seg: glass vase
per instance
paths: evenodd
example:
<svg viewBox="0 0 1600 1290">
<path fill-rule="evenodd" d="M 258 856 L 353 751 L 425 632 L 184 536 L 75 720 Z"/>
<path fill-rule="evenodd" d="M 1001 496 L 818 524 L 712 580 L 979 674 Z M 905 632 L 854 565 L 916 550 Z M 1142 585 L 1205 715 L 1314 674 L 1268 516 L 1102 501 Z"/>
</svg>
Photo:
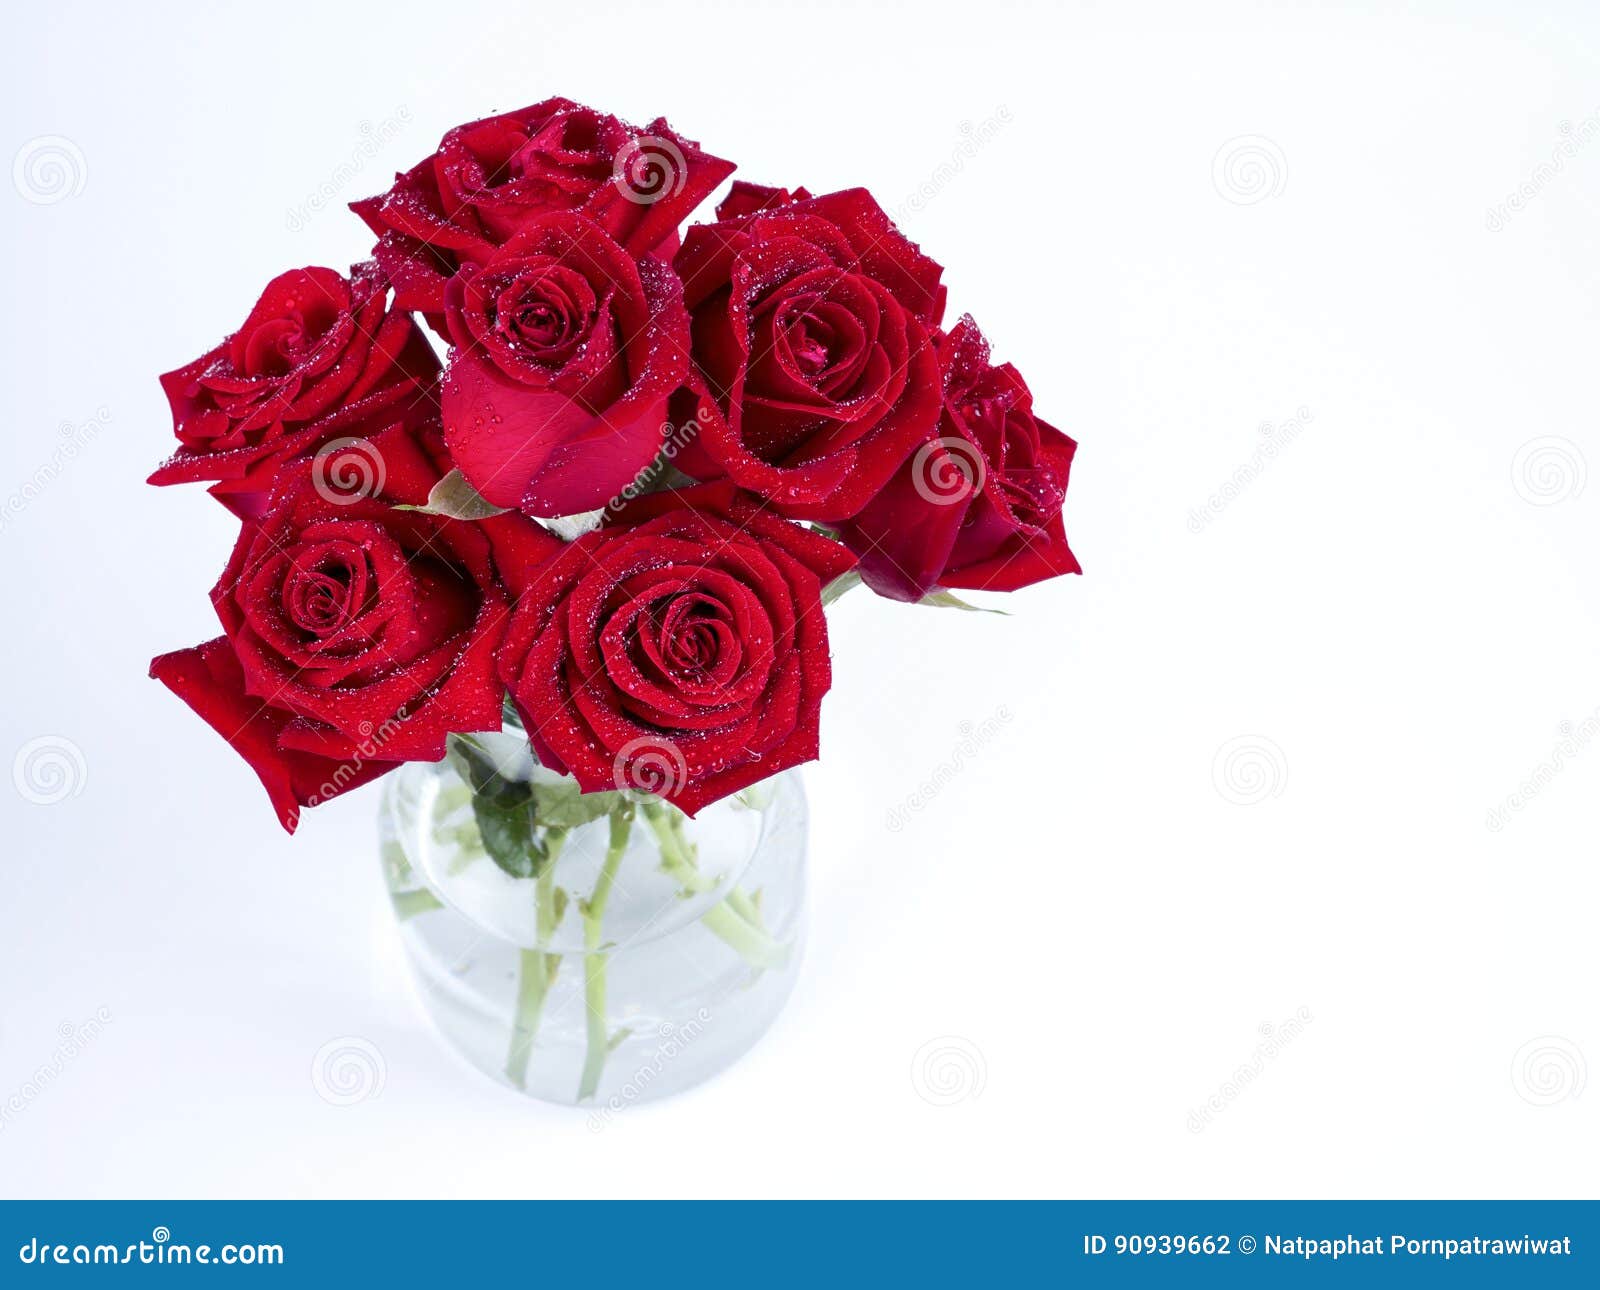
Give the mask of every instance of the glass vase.
<svg viewBox="0 0 1600 1290">
<path fill-rule="evenodd" d="M 453 737 L 452 755 L 437 764 L 410 763 L 388 776 L 379 821 L 384 873 L 412 972 L 425 1007 L 445 1039 L 478 1068 L 512 1088 L 545 1101 L 588 1106 L 599 1118 L 701 1082 L 736 1061 L 770 1025 L 792 990 L 802 949 L 807 815 L 798 773 L 787 771 L 688 817 L 658 797 L 636 792 L 579 796 L 575 782 L 538 764 L 521 729 L 509 722 L 501 733 Z M 511 802 L 510 816 L 485 813 L 489 802 Z"/>
</svg>

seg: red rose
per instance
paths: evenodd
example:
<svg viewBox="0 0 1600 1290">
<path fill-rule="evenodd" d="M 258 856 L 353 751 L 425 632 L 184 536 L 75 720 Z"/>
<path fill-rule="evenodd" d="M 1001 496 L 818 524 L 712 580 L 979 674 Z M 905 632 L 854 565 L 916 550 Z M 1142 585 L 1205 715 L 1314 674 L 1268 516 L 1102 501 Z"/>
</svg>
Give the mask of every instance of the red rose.
<svg viewBox="0 0 1600 1290">
<path fill-rule="evenodd" d="M 351 204 L 379 239 L 374 255 L 396 283 L 399 304 L 437 316 L 443 306 L 444 283 L 463 263 L 483 263 L 491 251 L 539 216 L 555 211 L 580 211 L 594 219 L 636 257 L 661 248 L 670 256 L 679 224 L 735 167 L 707 153 L 657 119 L 645 131 L 560 97 L 454 128 L 444 136 L 436 153 L 397 178 L 389 193 Z"/>
<path fill-rule="evenodd" d="M 295 830 L 300 806 L 326 800 L 407 760 L 438 760 L 451 731 L 499 729 L 502 690 L 495 675 L 495 654 L 510 615 L 504 568 L 521 588 L 524 569 L 548 557 L 560 543 L 518 516 L 503 516 L 479 526 L 393 508 L 396 503 L 422 505 L 441 472 L 417 435 L 400 425 L 289 468 L 266 516 L 244 524 L 227 568 L 211 594 L 225 634 L 208 644 L 155 658 L 150 670 L 211 725 L 256 769 L 286 830 Z"/>
<path fill-rule="evenodd" d="M 799 200 L 809 199 L 814 195 L 802 187 L 791 190 L 736 180 L 730 187 L 729 193 L 718 206 L 715 211 L 718 221 L 726 221 L 768 210 L 790 205 Z"/>
<path fill-rule="evenodd" d="M 1009 591 L 1057 575 L 1082 572 L 1068 544 L 1061 514 L 1076 442 L 1032 414 L 1032 395 L 1016 368 L 990 364 L 989 346 L 970 317 L 964 317 L 938 345 L 944 392 L 943 410 L 936 434 L 925 441 L 879 494 L 841 530 L 841 537 L 860 557 L 862 579 L 882 595 L 915 602 L 935 586 Z"/>
<path fill-rule="evenodd" d="M 245 518 L 257 513 L 274 476 L 287 461 L 306 454 L 370 418 L 418 419 L 436 406 L 437 357 L 409 315 L 387 308 L 387 287 L 374 264 L 356 265 L 349 279 L 320 266 L 290 271 L 272 280 L 239 330 L 201 358 L 160 378 L 172 409 L 179 449 L 148 481 L 160 485 L 194 481 L 218 481 L 211 492 Z"/>
<path fill-rule="evenodd" d="M 529 515 L 562 516 L 600 507 L 621 492 L 650 463 L 662 445 L 670 395 L 685 379 L 688 336 L 680 286 L 668 265 L 652 258 L 635 261 L 590 218 L 566 212 L 542 217 L 477 264 L 463 265 L 445 291 L 447 326 L 453 349 L 443 388 L 442 410 L 447 443 L 455 463 L 482 496 L 499 506 L 519 507 Z"/>
<path fill-rule="evenodd" d="M 694 366 L 693 394 L 704 427 L 676 460 L 684 471 L 699 478 L 726 476 L 795 518 L 834 521 L 852 516 L 877 492 L 936 423 L 939 411 L 938 367 L 928 336 L 943 312 L 942 270 L 903 236 L 864 189 L 800 198 L 746 184 L 728 198 L 729 219 L 691 228 L 675 261 L 691 316 Z M 674 419 L 686 423 L 690 408 L 679 407 Z"/>
<path fill-rule="evenodd" d="M 501 652 L 501 673 L 543 764 L 574 776 L 585 791 L 636 787 L 657 793 L 689 812 L 817 754 L 819 706 L 832 678 L 820 590 L 855 562 L 841 546 L 762 510 L 760 503 L 722 484 L 641 497 L 602 527 L 577 539 L 539 570 L 520 602 Z"/>
</svg>

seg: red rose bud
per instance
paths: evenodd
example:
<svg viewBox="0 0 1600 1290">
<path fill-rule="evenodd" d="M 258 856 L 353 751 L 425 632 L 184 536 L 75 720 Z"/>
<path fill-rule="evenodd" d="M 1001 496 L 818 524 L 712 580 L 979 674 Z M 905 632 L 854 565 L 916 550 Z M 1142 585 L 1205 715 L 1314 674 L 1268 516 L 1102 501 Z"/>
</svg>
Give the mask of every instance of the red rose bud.
<svg viewBox="0 0 1600 1290">
<path fill-rule="evenodd" d="M 877 496 L 853 520 L 841 526 L 841 539 L 859 555 L 863 581 L 884 596 L 914 602 L 937 587 L 1010 591 L 1054 576 L 1082 572 L 1068 544 L 1061 514 L 1076 443 L 1032 414 L 1032 393 L 1012 365 L 991 366 L 989 346 L 969 316 L 937 343 L 943 384 L 943 408 L 936 432 L 922 443 Z"/>
<path fill-rule="evenodd" d="M 855 564 L 844 547 L 777 517 L 726 483 L 642 496 L 601 527 L 577 539 L 537 572 L 517 607 L 500 656 L 500 672 L 543 764 L 574 776 L 585 791 L 636 789 L 656 793 L 688 813 L 817 754 L 820 703 L 832 680 L 821 588 Z"/>
<path fill-rule="evenodd" d="M 726 476 L 794 518 L 835 522 L 853 516 L 884 485 L 938 421 L 940 401 L 938 364 L 929 339 L 943 311 L 942 269 L 903 236 L 869 194 L 859 188 L 815 198 L 746 185 L 729 195 L 728 218 L 690 229 L 674 264 L 682 278 L 691 321 L 694 362 L 690 390 L 674 404 L 674 420 L 702 419 L 705 427 L 675 463 L 698 479 Z"/>
<path fill-rule="evenodd" d="M 478 264 L 462 266 L 445 291 L 446 321 L 453 348 L 441 398 L 445 437 L 455 463 L 480 494 L 492 503 L 538 516 L 561 516 L 601 507 L 627 487 L 662 447 L 670 394 L 684 381 L 689 334 L 678 281 L 665 263 L 649 258 L 635 262 L 599 225 L 581 214 L 544 215 Z"/>
<path fill-rule="evenodd" d="M 559 97 L 452 129 L 443 138 L 436 153 L 397 178 L 389 193 L 351 204 L 379 239 L 374 254 L 395 283 L 401 307 L 424 311 L 440 332 L 445 283 L 462 264 L 484 262 L 492 251 L 535 220 L 552 212 L 577 211 L 593 219 L 633 256 L 673 253 L 679 224 L 735 167 L 711 155 L 658 120 L 644 130 Z"/>
<path fill-rule="evenodd" d="M 438 760 L 449 732 L 499 729 L 502 691 L 495 674 L 495 654 L 510 618 L 508 584 L 522 586 L 528 570 L 549 558 L 560 543 L 517 515 L 471 525 L 394 506 L 424 504 L 439 475 L 439 446 L 398 424 L 369 438 L 336 443 L 286 471 L 268 514 L 243 526 L 228 566 L 211 595 L 225 634 L 214 641 L 153 660 L 151 671 L 231 743 L 261 778 L 285 828 L 294 831 L 300 806 L 326 800 L 407 760 Z"/>
<path fill-rule="evenodd" d="M 293 269 L 272 280 L 239 330 L 201 358 L 160 378 L 171 407 L 179 448 L 149 479 L 153 485 L 217 480 L 211 492 L 245 518 L 258 514 L 281 467 L 369 420 L 418 422 L 436 407 L 439 360 L 410 316 L 388 308 L 386 285 L 374 264 L 356 265 L 349 280 L 327 268 Z"/>
</svg>

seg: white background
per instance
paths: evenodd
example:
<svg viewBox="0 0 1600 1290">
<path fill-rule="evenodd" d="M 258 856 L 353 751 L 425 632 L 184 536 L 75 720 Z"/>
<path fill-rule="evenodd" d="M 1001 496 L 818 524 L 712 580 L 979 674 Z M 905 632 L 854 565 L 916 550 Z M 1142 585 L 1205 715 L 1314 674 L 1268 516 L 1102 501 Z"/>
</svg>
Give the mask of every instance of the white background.
<svg viewBox="0 0 1600 1290">
<path fill-rule="evenodd" d="M 6 690 L 0 709 L 0 1106 L 71 1028 L 106 1008 L 113 1021 L 0 1128 L 0 1193 L 17 1195 L 611 1196 L 1594 1196 L 1600 1143 L 1600 1007 L 1596 1001 L 1600 742 L 1584 735 L 1600 704 L 1600 477 L 1594 374 L 1600 330 L 1600 15 L 1586 5 L 1241 5 L 1038 6 L 987 4 L 26 5 L 11 16 L 0 78 L 7 158 L 44 135 L 71 141 L 65 190 L 28 177 L 0 189 L 7 282 L 0 478 Z M 824 761 L 811 768 L 813 939 L 794 1001 L 751 1056 L 709 1085 L 591 1132 L 585 1114 L 519 1100 L 446 1052 L 413 1003 L 379 878 L 371 788 L 311 813 L 294 840 L 281 834 L 250 771 L 144 671 L 150 656 L 215 634 L 206 592 L 227 556 L 234 524 L 202 491 L 144 487 L 171 434 L 156 376 L 215 343 L 284 267 L 361 259 L 371 238 L 341 203 L 382 189 L 454 123 L 561 92 L 643 123 L 659 112 L 754 179 L 828 189 L 867 183 L 948 271 L 953 315 L 969 309 L 1031 383 L 1041 412 L 1081 441 L 1067 521 L 1087 574 L 1010 596 L 1011 618 L 891 606 L 854 592 L 833 617 L 836 684 L 824 711 Z M 382 1095 L 346 1108 L 319 1099 L 309 1069 L 321 1045 L 359 1035 L 385 1055 Z M 72 741 L 84 765 L 64 802 L 30 803 L 5 778 L 15 753 L 41 736 Z M 961 1101 L 935 1106 L 916 1056 L 942 1036 Z M 1487 818 L 1545 764 L 1556 768 L 1497 832 Z M 886 815 L 932 779 L 943 785 L 895 832 Z M 1264 1059 L 1257 1046 L 1303 1008 L 1311 1020 Z M 1277 454 L 1227 497 L 1218 491 L 1270 441 Z M 1229 171 L 1245 136 L 1265 169 Z"/>
</svg>

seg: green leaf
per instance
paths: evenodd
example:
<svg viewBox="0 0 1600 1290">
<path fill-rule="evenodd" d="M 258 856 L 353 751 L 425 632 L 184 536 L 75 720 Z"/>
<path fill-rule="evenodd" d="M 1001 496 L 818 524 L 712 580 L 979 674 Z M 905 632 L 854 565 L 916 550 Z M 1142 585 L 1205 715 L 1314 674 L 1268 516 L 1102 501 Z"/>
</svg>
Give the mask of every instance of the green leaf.
<svg viewBox="0 0 1600 1290">
<path fill-rule="evenodd" d="M 486 852 L 503 871 L 515 878 L 534 878 L 542 871 L 547 854 L 542 845 L 536 846 L 533 811 L 528 800 L 513 804 L 502 804 L 483 794 L 474 794 L 473 810 Z"/>
<path fill-rule="evenodd" d="M 427 502 L 423 505 L 397 505 L 395 509 L 435 515 L 458 520 L 477 521 L 505 513 L 509 508 L 496 506 L 483 498 L 458 470 L 453 469 L 435 484 L 430 490 Z"/>
<path fill-rule="evenodd" d="M 971 612 L 983 612 L 1009 616 L 1007 611 L 974 605 L 964 601 L 952 593 L 941 588 L 936 588 L 921 599 L 918 603 L 923 606 L 953 608 Z"/>
<path fill-rule="evenodd" d="M 852 569 L 831 581 L 822 591 L 821 602 L 824 607 L 830 605 L 839 599 L 847 592 L 863 581 L 858 571 Z"/>
<path fill-rule="evenodd" d="M 528 804 L 533 789 L 527 781 L 506 777 L 494 755 L 469 735 L 453 734 L 447 742 L 447 755 L 453 767 L 471 789 L 475 797 L 486 797 L 503 808 Z"/>
<path fill-rule="evenodd" d="M 617 791 L 601 791 L 586 793 L 570 780 L 553 783 L 536 783 L 532 785 L 534 812 L 539 823 L 546 827 L 572 829 L 609 815 L 626 801 L 623 794 Z"/>
<path fill-rule="evenodd" d="M 598 527 L 606 514 L 605 508 L 564 516 L 543 518 L 540 522 L 546 529 L 565 542 L 570 542 Z"/>
<path fill-rule="evenodd" d="M 447 741 L 447 760 L 474 793 L 482 791 L 484 787 L 498 777 L 498 767 L 488 752 L 468 735 L 452 734 Z"/>
</svg>

